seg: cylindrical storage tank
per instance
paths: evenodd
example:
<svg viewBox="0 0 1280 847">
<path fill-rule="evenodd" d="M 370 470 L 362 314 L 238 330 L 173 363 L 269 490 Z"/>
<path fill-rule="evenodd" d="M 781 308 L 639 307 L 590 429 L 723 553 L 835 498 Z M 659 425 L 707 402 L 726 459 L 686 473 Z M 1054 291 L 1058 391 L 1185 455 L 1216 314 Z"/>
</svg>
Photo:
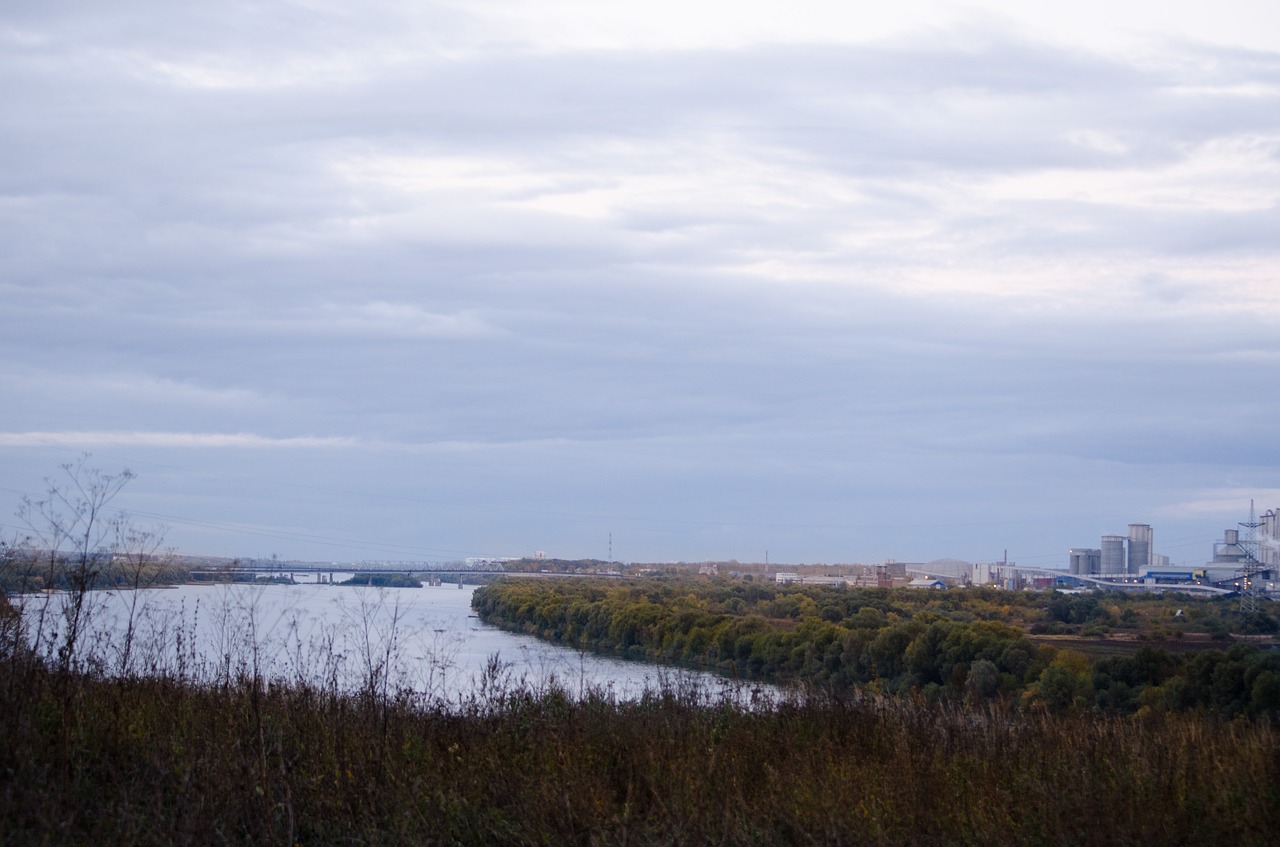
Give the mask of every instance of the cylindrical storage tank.
<svg viewBox="0 0 1280 847">
<path fill-rule="evenodd" d="M 1225 530 L 1225 544 L 1232 545 L 1238 544 L 1239 536 L 1238 530 L 1230 530 Z"/>
<path fill-rule="evenodd" d="M 1125 549 L 1126 537 L 1117 535 L 1104 535 L 1101 539 L 1101 550 L 1100 573 L 1110 575 L 1125 573 L 1126 562 Z"/>
<path fill-rule="evenodd" d="M 1132 574 L 1139 574 L 1151 568 L 1153 551 L 1153 529 L 1147 524 L 1129 524 L 1127 573 Z"/>
<path fill-rule="evenodd" d="M 1076 575 L 1090 575 L 1098 573 L 1100 569 L 1100 550 L 1093 548 L 1070 548 L 1069 553 L 1069 573 Z"/>
</svg>

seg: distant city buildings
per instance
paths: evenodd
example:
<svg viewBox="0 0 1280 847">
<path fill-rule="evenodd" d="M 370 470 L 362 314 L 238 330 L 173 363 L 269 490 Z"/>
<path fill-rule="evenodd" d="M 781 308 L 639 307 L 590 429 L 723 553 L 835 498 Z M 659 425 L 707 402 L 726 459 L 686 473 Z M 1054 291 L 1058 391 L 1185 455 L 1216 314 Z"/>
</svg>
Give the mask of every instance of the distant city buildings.
<svg viewBox="0 0 1280 847">
<path fill-rule="evenodd" d="M 1229 530 L 1214 544 L 1212 561 L 1205 564 L 1171 565 L 1169 557 L 1155 552 L 1153 526 L 1143 523 L 1129 523 L 1126 534 L 1102 534 L 1099 547 L 1074 547 L 1069 550 L 1066 574 L 1059 567 L 1020 566 L 1009 560 L 973 563 L 956 559 L 939 559 L 922 563 L 907 563 L 890 559 L 881 564 L 859 564 L 836 566 L 845 573 L 820 572 L 819 566 L 803 566 L 773 574 L 777 584 L 940 588 L 970 586 L 992 586 L 1014 590 L 1031 589 L 1161 591 L 1172 590 L 1221 595 L 1248 592 L 1251 583 L 1259 597 L 1270 595 L 1280 600 L 1280 510 L 1271 510 L 1255 518 L 1251 507 L 1249 523 L 1241 522 L 1242 530 Z"/>
</svg>

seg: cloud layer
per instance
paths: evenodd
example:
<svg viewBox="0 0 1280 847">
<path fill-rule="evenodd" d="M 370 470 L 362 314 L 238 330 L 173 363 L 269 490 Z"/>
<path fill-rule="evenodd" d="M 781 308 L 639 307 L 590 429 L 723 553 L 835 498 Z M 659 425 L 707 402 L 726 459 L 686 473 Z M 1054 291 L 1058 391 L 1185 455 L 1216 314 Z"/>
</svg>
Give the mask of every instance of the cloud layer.
<svg viewBox="0 0 1280 847">
<path fill-rule="evenodd" d="M 701 19 L 662 28 L 660 3 L 644 26 L 565 3 L 547 6 L 547 26 L 524 4 L 376 4 L 358 14 L 332 4 L 233 4 L 194 11 L 141 2 L 51 4 L 14 13 L 0 30 L 0 74 L 7 102 L 0 124 L 0 293 L 4 303 L 0 460 L 12 485 L 27 491 L 73 450 L 141 472 L 132 495 L 172 522 L 180 545 L 233 554 L 262 542 L 211 525 L 272 527 L 284 555 L 358 558 L 384 550 L 605 555 L 611 531 L 624 558 L 836 560 L 1014 557 L 1043 565 L 1132 521 L 1151 521 L 1175 561 L 1203 559 L 1218 528 L 1236 523 L 1220 492 L 1274 489 L 1277 466 L 1275 370 L 1280 363 L 1280 47 L 1248 34 L 1162 27 L 1125 52 L 1111 29 L 1097 41 L 997 7 L 980 16 L 930 4 L 908 4 L 916 17 L 823 20 L 809 5 L 770 37 L 768 4 L 753 4 L 722 34 Z"/>
</svg>

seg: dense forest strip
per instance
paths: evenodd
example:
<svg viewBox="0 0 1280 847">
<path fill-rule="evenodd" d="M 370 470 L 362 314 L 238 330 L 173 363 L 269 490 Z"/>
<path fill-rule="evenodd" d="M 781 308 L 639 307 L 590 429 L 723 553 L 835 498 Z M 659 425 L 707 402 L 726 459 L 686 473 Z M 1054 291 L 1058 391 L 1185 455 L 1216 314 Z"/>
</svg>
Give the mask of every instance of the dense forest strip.
<svg viewBox="0 0 1280 847">
<path fill-rule="evenodd" d="M 1280 654 L 1269 636 L 1249 641 L 1234 640 L 1230 631 L 1275 632 L 1276 620 L 1269 610 L 1242 617 L 1234 603 L 1181 596 L 1071 595 L 975 588 L 956 591 L 785 586 L 731 579 L 679 579 L 635 581 L 508 581 L 476 590 L 472 603 L 482 621 L 568 645 L 643 660 L 700 667 L 748 680 L 806 683 L 838 692 L 864 689 L 892 693 L 917 692 L 928 699 L 976 703 L 1000 699 L 1053 710 L 1098 710 L 1126 714 L 1147 710 L 1208 710 L 1222 716 L 1280 717 Z M 1035 642 L 1027 634 L 1076 633 L 1104 644 L 1113 639 L 1147 640 L 1137 651 L 1087 653 Z M 1172 640 L 1183 646 L 1200 637 L 1205 649 L 1173 652 L 1154 645 Z"/>
</svg>

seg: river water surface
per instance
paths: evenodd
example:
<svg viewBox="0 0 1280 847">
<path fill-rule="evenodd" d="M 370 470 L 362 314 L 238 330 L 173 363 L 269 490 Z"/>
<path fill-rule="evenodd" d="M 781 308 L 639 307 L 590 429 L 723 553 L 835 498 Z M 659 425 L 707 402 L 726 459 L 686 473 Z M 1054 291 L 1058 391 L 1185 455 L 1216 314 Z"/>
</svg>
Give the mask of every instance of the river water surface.
<svg viewBox="0 0 1280 847">
<path fill-rule="evenodd" d="M 80 660 L 110 673 L 169 673 L 209 683 L 247 673 L 353 690 L 373 687 L 384 691 L 411 690 L 443 701 L 461 703 L 498 683 L 509 688 L 517 684 L 536 691 L 555 684 L 574 698 L 593 690 L 630 700 L 663 687 L 697 688 L 705 698 L 744 701 L 766 694 L 767 688 L 746 686 L 714 675 L 621 660 L 570 649 L 480 623 L 470 608 L 474 587 L 368 588 L 321 584 L 280 585 L 190 584 L 173 587 L 91 593 L 87 628 L 76 649 Z M 33 639 L 50 655 L 55 655 L 63 627 L 60 609 L 67 596 L 56 594 L 21 598 Z"/>
</svg>

